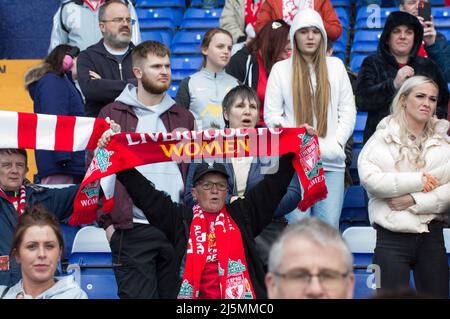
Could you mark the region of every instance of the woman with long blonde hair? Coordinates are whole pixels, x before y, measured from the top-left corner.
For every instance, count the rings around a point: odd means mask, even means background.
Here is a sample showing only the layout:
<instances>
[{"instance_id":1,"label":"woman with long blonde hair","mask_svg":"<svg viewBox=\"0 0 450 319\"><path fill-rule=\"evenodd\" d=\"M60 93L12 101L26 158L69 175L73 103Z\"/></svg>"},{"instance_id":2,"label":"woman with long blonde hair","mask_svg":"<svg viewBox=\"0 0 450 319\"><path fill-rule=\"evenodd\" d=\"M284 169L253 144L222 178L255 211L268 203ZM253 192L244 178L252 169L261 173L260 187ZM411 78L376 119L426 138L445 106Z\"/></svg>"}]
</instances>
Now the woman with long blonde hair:
<instances>
[{"instance_id":1,"label":"woman with long blonde hair","mask_svg":"<svg viewBox=\"0 0 450 319\"><path fill-rule=\"evenodd\" d=\"M435 117L439 92L437 84L429 78L422 76L414 76L404 82L397 93L391 105L392 114L384 118L378 125L376 131L362 149L358 162L358 169L361 182L369 195L369 219L377 233L374 261L380 268L382 289L397 289L409 286L410 270L414 271L415 285L419 293L440 298L449 298L449 282L448 263L443 236L443 229L450 203L450 139L447 133L450 123L446 120L440 120Z\"/></svg>"},{"instance_id":2,"label":"woman with long blonde hair","mask_svg":"<svg viewBox=\"0 0 450 319\"><path fill-rule=\"evenodd\" d=\"M305 124L314 127L315 131L319 138L321 158L325 172L325 180L328 190L328 197L314 205L308 213L322 219L338 229L344 193L345 159L344 147L354 128L356 112L351 84L344 65L338 58L326 56L327 38L322 19L316 11L309 9L305 9L297 13L291 26L290 35L292 46L292 55L289 59L276 63L273 67L269 77L266 92L264 110L265 121L268 126L297 127Z\"/></svg>"}]
</instances>

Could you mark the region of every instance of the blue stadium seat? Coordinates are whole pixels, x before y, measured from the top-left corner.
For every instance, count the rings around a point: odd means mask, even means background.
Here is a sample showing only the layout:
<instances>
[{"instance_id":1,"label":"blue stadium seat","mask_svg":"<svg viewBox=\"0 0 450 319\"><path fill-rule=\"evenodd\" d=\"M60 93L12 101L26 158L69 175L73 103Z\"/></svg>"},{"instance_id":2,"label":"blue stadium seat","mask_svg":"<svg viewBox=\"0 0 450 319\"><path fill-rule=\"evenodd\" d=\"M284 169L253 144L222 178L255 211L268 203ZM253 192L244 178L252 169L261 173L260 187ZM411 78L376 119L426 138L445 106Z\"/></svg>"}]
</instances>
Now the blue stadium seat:
<instances>
[{"instance_id":1,"label":"blue stadium seat","mask_svg":"<svg viewBox=\"0 0 450 319\"><path fill-rule=\"evenodd\" d=\"M345 52L346 50L346 46L340 42L335 42L333 45L333 51L336 52Z\"/></svg>"},{"instance_id":2,"label":"blue stadium seat","mask_svg":"<svg viewBox=\"0 0 450 319\"><path fill-rule=\"evenodd\" d=\"M179 86L179 82L177 81L172 81L171 85L168 91L168 94L174 99L175 99Z\"/></svg>"},{"instance_id":3,"label":"blue stadium seat","mask_svg":"<svg viewBox=\"0 0 450 319\"><path fill-rule=\"evenodd\" d=\"M154 30L141 30L141 35L142 41L152 40L153 41L157 41L163 43L165 46L170 47L170 44L172 40L173 35L173 31L169 29L156 29Z\"/></svg>"},{"instance_id":4,"label":"blue stadium seat","mask_svg":"<svg viewBox=\"0 0 450 319\"><path fill-rule=\"evenodd\" d=\"M376 231L371 227L351 227L344 231L342 236L349 246L354 258L354 265L353 265L355 277L354 299L368 298L375 293L375 288L376 284L379 279L379 275L375 265L372 265L373 255L376 243ZM448 259L450 264L450 228L444 228L443 233L446 249ZM410 282L410 288L415 289L414 281L412 272L411 271Z\"/></svg>"},{"instance_id":5,"label":"blue stadium seat","mask_svg":"<svg viewBox=\"0 0 450 319\"><path fill-rule=\"evenodd\" d=\"M363 131L364 131L367 119L367 112L358 112L357 115L353 134L354 142L354 144L362 144L363 142Z\"/></svg>"},{"instance_id":6,"label":"blue stadium seat","mask_svg":"<svg viewBox=\"0 0 450 319\"><path fill-rule=\"evenodd\" d=\"M63 237L64 242L64 246L63 259L67 260L70 256L72 249L73 242L76 235L80 228L79 226L71 226L67 224L60 223L60 227Z\"/></svg>"},{"instance_id":7,"label":"blue stadium seat","mask_svg":"<svg viewBox=\"0 0 450 319\"><path fill-rule=\"evenodd\" d=\"M364 54L352 53L351 55L350 64L350 69L357 73L359 70L363 61L367 56L369 54Z\"/></svg>"},{"instance_id":8,"label":"blue stadium seat","mask_svg":"<svg viewBox=\"0 0 450 319\"><path fill-rule=\"evenodd\" d=\"M373 273L373 268L369 265L372 265L373 254L376 242L376 231L371 227L350 227L343 232L342 236L347 243L354 258L354 265L353 265L355 276L354 299L370 298L375 292L375 286L379 273Z\"/></svg>"},{"instance_id":9,"label":"blue stadium seat","mask_svg":"<svg viewBox=\"0 0 450 319\"><path fill-rule=\"evenodd\" d=\"M192 0L191 3L191 7L202 7L202 0ZM224 6L225 0L219 0L218 5L218 7L222 7Z\"/></svg>"},{"instance_id":10,"label":"blue stadium seat","mask_svg":"<svg viewBox=\"0 0 450 319\"><path fill-rule=\"evenodd\" d=\"M341 59L341 60L345 65L345 52L341 52L337 51L339 52L333 52L333 56L337 57L337 58Z\"/></svg>"},{"instance_id":11,"label":"blue stadium seat","mask_svg":"<svg viewBox=\"0 0 450 319\"><path fill-rule=\"evenodd\" d=\"M75 237L66 273L74 275L75 279L83 290L87 293L90 299L117 299L117 285L112 267L112 257L110 247L103 229L91 226L87 226L78 231Z\"/></svg>"},{"instance_id":12,"label":"blue stadium seat","mask_svg":"<svg viewBox=\"0 0 450 319\"><path fill-rule=\"evenodd\" d=\"M195 30L197 31L179 30L175 35L172 41L171 50L172 54L197 54L201 53L201 47L200 49L201 42L206 31L207 30Z\"/></svg>"},{"instance_id":13,"label":"blue stadium seat","mask_svg":"<svg viewBox=\"0 0 450 319\"><path fill-rule=\"evenodd\" d=\"M383 7L394 7L398 5L397 2L399 0L356 0L356 7L359 8L363 6L367 6L373 4Z\"/></svg>"},{"instance_id":14,"label":"blue stadium seat","mask_svg":"<svg viewBox=\"0 0 450 319\"><path fill-rule=\"evenodd\" d=\"M136 8L137 15L139 19L140 29L170 28L174 29L175 28L180 25L183 17L183 12L181 8Z\"/></svg>"},{"instance_id":15,"label":"blue stadium seat","mask_svg":"<svg viewBox=\"0 0 450 319\"><path fill-rule=\"evenodd\" d=\"M356 30L353 42L351 49L351 52L366 52L368 53L377 51L378 44L380 36L381 36L382 30L365 30L359 29L361 30Z\"/></svg>"},{"instance_id":16,"label":"blue stadium seat","mask_svg":"<svg viewBox=\"0 0 450 319\"><path fill-rule=\"evenodd\" d=\"M208 29L220 27L220 23L219 20L223 9L214 8L216 9L213 9L189 8L185 13L181 26L182 29Z\"/></svg>"},{"instance_id":17,"label":"blue stadium seat","mask_svg":"<svg viewBox=\"0 0 450 319\"><path fill-rule=\"evenodd\" d=\"M443 6L445 5L444 0L430 0L431 3L433 7L436 6Z\"/></svg>"},{"instance_id":18,"label":"blue stadium seat","mask_svg":"<svg viewBox=\"0 0 450 319\"><path fill-rule=\"evenodd\" d=\"M434 24L436 28L450 28L450 7L433 7L432 9L432 13ZM450 40L450 39L447 38L447 40Z\"/></svg>"},{"instance_id":19,"label":"blue stadium seat","mask_svg":"<svg viewBox=\"0 0 450 319\"><path fill-rule=\"evenodd\" d=\"M389 14L394 11L398 11L398 7L386 7L388 8L370 7L366 6L359 8L356 16L355 23L355 29L379 29L383 28L386 19Z\"/></svg>"},{"instance_id":20,"label":"blue stadium seat","mask_svg":"<svg viewBox=\"0 0 450 319\"><path fill-rule=\"evenodd\" d=\"M345 194L343 206L341 213L340 220L340 228L341 232L345 231L348 228L354 226L369 226L368 211L365 201L364 189L359 185L354 185L349 187ZM357 159L354 161L357 162Z\"/></svg>"},{"instance_id":21,"label":"blue stadium seat","mask_svg":"<svg viewBox=\"0 0 450 319\"><path fill-rule=\"evenodd\" d=\"M182 81L185 77L189 76L197 71L202 67L203 57L200 55L193 56L173 55L171 59L172 80L177 81Z\"/></svg>"},{"instance_id":22,"label":"blue stadium seat","mask_svg":"<svg viewBox=\"0 0 450 319\"><path fill-rule=\"evenodd\" d=\"M161 8L168 7L176 7L185 8L185 0L136 0L136 7L163 7Z\"/></svg>"},{"instance_id":23,"label":"blue stadium seat","mask_svg":"<svg viewBox=\"0 0 450 319\"><path fill-rule=\"evenodd\" d=\"M345 47L347 46L348 42L348 33L347 29L343 29L343 31L341 35L334 43L340 43Z\"/></svg>"},{"instance_id":24,"label":"blue stadium seat","mask_svg":"<svg viewBox=\"0 0 450 319\"><path fill-rule=\"evenodd\" d=\"M331 2L334 8L339 7L349 7L356 2L354 1L356 0L331 0Z\"/></svg>"},{"instance_id":25,"label":"blue stadium seat","mask_svg":"<svg viewBox=\"0 0 450 319\"><path fill-rule=\"evenodd\" d=\"M337 8L334 8L343 28L348 29L350 25L349 22L349 16L347 12L344 8L340 7L335 7Z\"/></svg>"}]
</instances>

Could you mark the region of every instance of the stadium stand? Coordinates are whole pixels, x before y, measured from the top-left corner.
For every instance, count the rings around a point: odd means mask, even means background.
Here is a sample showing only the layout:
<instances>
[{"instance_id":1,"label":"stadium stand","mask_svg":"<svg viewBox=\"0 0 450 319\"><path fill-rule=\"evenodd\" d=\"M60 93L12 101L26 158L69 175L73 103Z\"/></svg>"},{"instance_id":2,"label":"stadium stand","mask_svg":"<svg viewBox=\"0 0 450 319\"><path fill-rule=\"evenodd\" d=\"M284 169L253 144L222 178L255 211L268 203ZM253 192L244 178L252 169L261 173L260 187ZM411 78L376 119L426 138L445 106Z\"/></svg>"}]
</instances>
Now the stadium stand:
<instances>
[{"instance_id":1,"label":"stadium stand","mask_svg":"<svg viewBox=\"0 0 450 319\"><path fill-rule=\"evenodd\" d=\"M67 269L67 274L73 274L80 287L85 291L90 299L117 299L117 286L116 281L112 267L112 259L110 247L103 229L92 226L86 226L78 231L75 237Z\"/></svg>"},{"instance_id":2,"label":"stadium stand","mask_svg":"<svg viewBox=\"0 0 450 319\"><path fill-rule=\"evenodd\" d=\"M365 201L364 189L359 185L353 185L348 188L345 195L344 200L343 206L340 218L340 231L344 233L347 228L357 226L369 226L368 211Z\"/></svg>"}]
</instances>

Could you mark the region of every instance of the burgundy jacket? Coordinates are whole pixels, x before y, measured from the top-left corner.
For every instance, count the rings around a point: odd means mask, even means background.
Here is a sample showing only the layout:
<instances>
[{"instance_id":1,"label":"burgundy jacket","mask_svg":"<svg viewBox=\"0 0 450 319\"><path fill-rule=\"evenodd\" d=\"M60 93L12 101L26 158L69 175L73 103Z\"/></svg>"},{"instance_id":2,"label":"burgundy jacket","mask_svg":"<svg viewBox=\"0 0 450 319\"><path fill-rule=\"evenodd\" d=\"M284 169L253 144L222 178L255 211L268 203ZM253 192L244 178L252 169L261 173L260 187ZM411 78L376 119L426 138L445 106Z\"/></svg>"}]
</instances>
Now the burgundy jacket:
<instances>
[{"instance_id":1,"label":"burgundy jacket","mask_svg":"<svg viewBox=\"0 0 450 319\"><path fill-rule=\"evenodd\" d=\"M113 223L115 229L129 229L133 228L133 215L132 211L133 203L128 193L123 185L117 179L115 187L115 204L111 214L105 214L102 210L100 202L97 214L97 221L101 227L105 229ZM122 132L135 132L138 120L131 106L118 102L114 102L105 106L100 112L98 118L104 118L109 117L121 126ZM167 132L171 132L175 129L180 128L185 128L188 130L195 130L194 125L195 121L191 112L185 108L175 104L160 116L166 128ZM186 182L186 180L189 164L185 163L180 163L179 167L182 174L183 181Z\"/></svg>"}]
</instances>

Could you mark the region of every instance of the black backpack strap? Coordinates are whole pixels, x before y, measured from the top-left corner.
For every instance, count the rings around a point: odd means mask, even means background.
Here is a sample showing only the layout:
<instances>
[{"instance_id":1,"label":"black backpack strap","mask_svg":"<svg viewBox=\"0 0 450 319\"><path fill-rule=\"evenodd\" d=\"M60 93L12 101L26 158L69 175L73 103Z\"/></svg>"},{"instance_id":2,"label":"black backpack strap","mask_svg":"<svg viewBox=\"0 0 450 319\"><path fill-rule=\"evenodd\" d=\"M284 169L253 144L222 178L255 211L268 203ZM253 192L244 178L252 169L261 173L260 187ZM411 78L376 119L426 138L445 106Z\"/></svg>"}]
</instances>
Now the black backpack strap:
<instances>
[{"instance_id":1,"label":"black backpack strap","mask_svg":"<svg viewBox=\"0 0 450 319\"><path fill-rule=\"evenodd\" d=\"M64 24L62 17L62 13L64 8L67 4L72 3L72 2L78 5L82 5L83 4L83 0L70 0L61 4L60 13L60 23L63 30L67 33L69 33L69 31Z\"/></svg>"}]
</instances>

